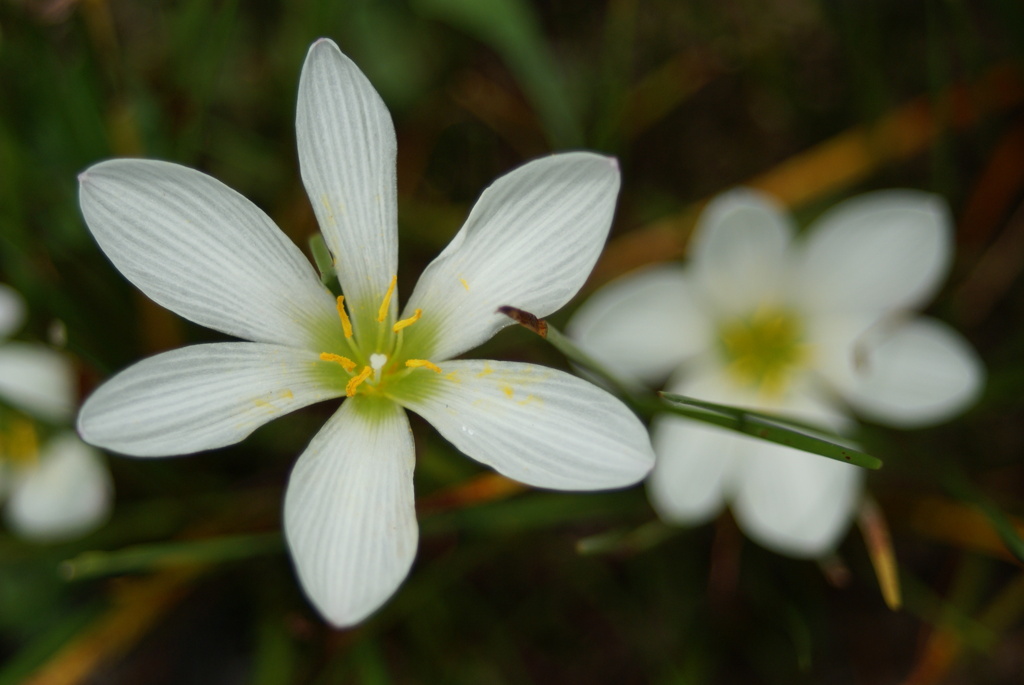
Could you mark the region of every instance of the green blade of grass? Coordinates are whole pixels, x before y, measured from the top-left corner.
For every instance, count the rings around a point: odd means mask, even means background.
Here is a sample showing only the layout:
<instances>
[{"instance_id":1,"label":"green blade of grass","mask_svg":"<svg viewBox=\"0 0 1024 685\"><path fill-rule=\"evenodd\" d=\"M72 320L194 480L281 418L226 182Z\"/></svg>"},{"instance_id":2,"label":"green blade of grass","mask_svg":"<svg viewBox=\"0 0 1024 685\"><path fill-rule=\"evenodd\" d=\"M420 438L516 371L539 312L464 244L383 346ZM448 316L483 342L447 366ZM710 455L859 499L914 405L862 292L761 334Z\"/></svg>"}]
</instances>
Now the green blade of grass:
<instances>
[{"instance_id":1,"label":"green blade of grass","mask_svg":"<svg viewBox=\"0 0 1024 685\"><path fill-rule=\"evenodd\" d=\"M782 425L792 422L786 419L724 405L720 405L670 393L661 393L666 409L673 413L765 440L864 468L876 470L882 466L881 460L853 448Z\"/></svg>"},{"instance_id":2,"label":"green blade of grass","mask_svg":"<svg viewBox=\"0 0 1024 685\"><path fill-rule=\"evenodd\" d=\"M263 555L281 553L284 549L283 539L279 532L219 537L210 539L179 541L132 546L112 551L87 551L62 563L59 570L66 580L79 580L108 575L147 571L174 566L217 563Z\"/></svg>"}]
</instances>

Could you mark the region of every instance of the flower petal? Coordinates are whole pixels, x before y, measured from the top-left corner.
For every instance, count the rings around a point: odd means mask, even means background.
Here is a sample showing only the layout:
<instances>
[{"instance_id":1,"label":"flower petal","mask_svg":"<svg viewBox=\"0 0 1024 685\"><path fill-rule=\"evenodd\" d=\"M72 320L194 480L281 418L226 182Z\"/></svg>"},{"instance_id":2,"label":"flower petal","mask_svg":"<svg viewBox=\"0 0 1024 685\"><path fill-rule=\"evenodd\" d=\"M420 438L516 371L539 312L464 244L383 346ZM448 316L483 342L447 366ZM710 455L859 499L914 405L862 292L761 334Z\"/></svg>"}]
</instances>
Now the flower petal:
<instances>
[{"instance_id":1,"label":"flower petal","mask_svg":"<svg viewBox=\"0 0 1024 685\"><path fill-rule=\"evenodd\" d=\"M562 307L582 286L599 255L611 225L620 179L616 160L590 153L577 152L553 155L533 161L496 180L481 196L463 227L448 246L424 271L405 310L423 309L422 321L407 330L407 344L433 360L447 359L483 343L511 321L495 310L504 304L520 308L542 318Z\"/></svg>"},{"instance_id":2,"label":"flower petal","mask_svg":"<svg viewBox=\"0 0 1024 685\"><path fill-rule=\"evenodd\" d=\"M782 446L740 437L745 447L737 456L738 462L733 509L737 522L745 533L763 546L785 555L809 558L819 557L830 551L847 530L857 506L864 474L863 469Z\"/></svg>"},{"instance_id":3,"label":"flower petal","mask_svg":"<svg viewBox=\"0 0 1024 685\"><path fill-rule=\"evenodd\" d=\"M845 201L825 214L815 225L796 264L795 296L808 310L832 313L868 312L919 306L930 299L947 272L952 255L951 217L944 201L936 195L912 190L891 190L870 193Z\"/></svg>"},{"instance_id":4,"label":"flower petal","mask_svg":"<svg viewBox=\"0 0 1024 685\"><path fill-rule=\"evenodd\" d=\"M733 498L733 512L739 525L747 535L764 546L779 553L797 557L818 557L831 550L848 528L857 505L864 473L863 469L819 456L744 436L739 436ZM853 424L847 415L835 407L808 382L801 382L771 410L839 434L848 433Z\"/></svg>"},{"instance_id":5,"label":"flower petal","mask_svg":"<svg viewBox=\"0 0 1024 685\"><path fill-rule=\"evenodd\" d=\"M741 435L665 412L656 416L652 422L651 434L657 460L647 484L649 500L661 518L670 523L699 524L715 516L731 494L732 482L737 465L735 456L742 446ZM682 367L666 388L669 392L710 401L736 405L750 399L751 394L737 387L713 356L703 355Z\"/></svg>"},{"instance_id":6,"label":"flower petal","mask_svg":"<svg viewBox=\"0 0 1024 685\"><path fill-rule=\"evenodd\" d=\"M662 520L671 523L696 525L709 520L720 512L724 504L735 466L736 454L741 446L740 439L732 433L677 416L662 413L652 422L651 435L657 459L655 466L647 482L648 495L652 505Z\"/></svg>"},{"instance_id":7,"label":"flower petal","mask_svg":"<svg viewBox=\"0 0 1024 685\"><path fill-rule=\"evenodd\" d=\"M716 196L702 212L693 237L692 262L701 291L713 304L714 310L720 317L745 316L760 305L780 298L787 267L787 252L794 230L789 217L772 197L750 189L740 188Z\"/></svg>"},{"instance_id":8,"label":"flower petal","mask_svg":"<svg viewBox=\"0 0 1024 685\"><path fill-rule=\"evenodd\" d=\"M116 375L101 386L85 402L78 419L79 434L89 443L118 452L138 456L161 456L183 454L220 447L239 442L260 426L281 415L316 402L338 396L338 391L323 383L317 353L292 348L256 343L215 343L194 346L163 353L141 361Z\"/></svg>"},{"instance_id":9,"label":"flower petal","mask_svg":"<svg viewBox=\"0 0 1024 685\"><path fill-rule=\"evenodd\" d=\"M697 524L718 513L724 500L732 500L732 507L741 528L759 543L783 554L813 556L824 553L847 528L859 491L860 469L739 434L664 414L656 419L652 433L658 460L648 484L652 503L664 521ZM850 429L850 422L801 378L785 396L769 400L733 384L725 370L710 364L700 367L690 364L689 374L671 384L674 392L706 400L784 414L837 432Z\"/></svg>"},{"instance_id":10,"label":"flower petal","mask_svg":"<svg viewBox=\"0 0 1024 685\"><path fill-rule=\"evenodd\" d=\"M50 441L40 455L38 463L17 473L5 513L8 524L17 534L40 541L53 541L80 536L100 525L106 518L110 509L113 487L109 473L99 454L70 433Z\"/></svg>"},{"instance_id":11,"label":"flower petal","mask_svg":"<svg viewBox=\"0 0 1024 685\"><path fill-rule=\"evenodd\" d=\"M23 299L15 290L0 283L0 340L9 336L19 329L25 318L25 307Z\"/></svg>"},{"instance_id":12,"label":"flower petal","mask_svg":"<svg viewBox=\"0 0 1024 685\"><path fill-rule=\"evenodd\" d=\"M390 281L397 271L396 137L389 112L374 88L354 63L329 39L320 39L310 47L300 78L296 123L299 160L302 178L325 239L335 259L340 282L357 329L374 320ZM397 297L392 297L392 314L396 310Z\"/></svg>"},{"instance_id":13,"label":"flower petal","mask_svg":"<svg viewBox=\"0 0 1024 685\"><path fill-rule=\"evenodd\" d=\"M654 457L644 425L620 401L594 385L563 372L530 364L473 360L460 360L443 363L442 374L424 381L421 391L396 400L422 416L463 453L518 481L538 487L567 490L590 490L626 487L643 478L653 466Z\"/></svg>"},{"instance_id":14,"label":"flower petal","mask_svg":"<svg viewBox=\"0 0 1024 685\"><path fill-rule=\"evenodd\" d=\"M322 287L308 260L257 206L218 181L198 171L167 162L123 159L101 162L80 175L80 203L84 217L99 246L124 276L159 304L199 324L243 339L305 347L313 346L312 338L319 332L327 336L340 327L329 292Z\"/></svg>"},{"instance_id":15,"label":"flower petal","mask_svg":"<svg viewBox=\"0 0 1024 685\"><path fill-rule=\"evenodd\" d=\"M69 359L64 355L38 344L18 342L9 342L0 347L0 400L5 401L32 415L42 419L57 422L67 421L72 416L75 399L75 375Z\"/></svg>"},{"instance_id":16,"label":"flower petal","mask_svg":"<svg viewBox=\"0 0 1024 685\"><path fill-rule=\"evenodd\" d=\"M286 536L299 579L310 600L329 621L338 627L354 625L373 612L393 594L408 572L415 555L418 537L413 488L414 446L406 414L398 405L357 397L345 402L317 435L295 465L288 484L284 506L284 523Z\"/></svg>"},{"instance_id":17,"label":"flower petal","mask_svg":"<svg viewBox=\"0 0 1024 685\"><path fill-rule=\"evenodd\" d=\"M647 384L661 381L684 360L712 344L710 322L699 306L690 281L684 270L673 266L663 266L630 273L608 284L597 291L575 312L567 327L568 334L608 369L626 378L633 378Z\"/></svg>"},{"instance_id":18,"label":"flower petal","mask_svg":"<svg viewBox=\"0 0 1024 685\"><path fill-rule=\"evenodd\" d=\"M903 427L913 427L941 421L963 410L976 399L985 375L984 368L973 349L957 332L939 321L924 316L902 323L880 327L865 338L862 359L858 372L850 376L850 384L839 389L856 409L874 421Z\"/></svg>"}]
</instances>

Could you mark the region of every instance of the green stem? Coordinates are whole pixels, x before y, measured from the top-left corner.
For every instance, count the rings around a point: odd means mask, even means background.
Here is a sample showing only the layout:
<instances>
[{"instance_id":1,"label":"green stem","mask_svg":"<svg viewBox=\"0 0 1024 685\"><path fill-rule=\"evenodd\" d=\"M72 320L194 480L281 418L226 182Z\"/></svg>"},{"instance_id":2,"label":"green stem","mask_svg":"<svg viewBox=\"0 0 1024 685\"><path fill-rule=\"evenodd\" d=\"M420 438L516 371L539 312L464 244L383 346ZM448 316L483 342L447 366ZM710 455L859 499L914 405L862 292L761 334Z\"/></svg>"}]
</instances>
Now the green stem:
<instances>
[{"instance_id":1,"label":"green stem","mask_svg":"<svg viewBox=\"0 0 1024 685\"><path fill-rule=\"evenodd\" d=\"M309 246L315 263L320 273L320 279L323 285L327 288L336 296L341 295L340 285L335 267L333 258L321 233L314 233L309 239Z\"/></svg>"},{"instance_id":2,"label":"green stem","mask_svg":"<svg viewBox=\"0 0 1024 685\"><path fill-rule=\"evenodd\" d=\"M640 402L635 396L635 389L629 387L626 383L604 368L602 364L582 349L561 332L547 324L545 339L570 360L586 368L599 377L610 387L633 403Z\"/></svg>"},{"instance_id":3,"label":"green stem","mask_svg":"<svg viewBox=\"0 0 1024 685\"><path fill-rule=\"evenodd\" d=\"M60 573L67 580L78 580L134 572L150 571L154 569L195 564L211 564L263 555L280 553L283 548L283 540L279 532L220 537L201 540L190 540L132 546L113 551L87 551L60 564Z\"/></svg>"}]
</instances>

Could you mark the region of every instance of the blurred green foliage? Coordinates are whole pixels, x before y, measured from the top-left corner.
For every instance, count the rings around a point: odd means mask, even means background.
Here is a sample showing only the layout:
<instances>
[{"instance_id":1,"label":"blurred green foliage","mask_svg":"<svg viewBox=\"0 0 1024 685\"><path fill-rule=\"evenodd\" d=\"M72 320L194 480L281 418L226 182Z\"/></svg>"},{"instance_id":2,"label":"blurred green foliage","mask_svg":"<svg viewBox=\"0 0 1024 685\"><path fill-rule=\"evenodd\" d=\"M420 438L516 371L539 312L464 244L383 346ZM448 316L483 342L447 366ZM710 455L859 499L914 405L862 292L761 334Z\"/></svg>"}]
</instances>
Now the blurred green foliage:
<instances>
[{"instance_id":1,"label":"blurred green foliage","mask_svg":"<svg viewBox=\"0 0 1024 685\"><path fill-rule=\"evenodd\" d=\"M915 433L866 428L861 443L887 465L868 482L889 517L904 585L906 610L885 609L863 543L854 531L826 568L778 557L743 540L727 516L712 527L661 531L649 544L611 544L581 556L576 544L603 535L628 541L654 518L641 489L592 495L529 492L477 506L424 514L418 564L393 600L363 626L342 634L327 629L301 597L285 554L268 553L288 468L330 409L316 406L267 426L239 446L200 456L154 461L111 457L119 498L112 523L86 539L47 548L0 535L0 684L17 683L94 629L120 589L154 570L143 561L127 578L64 581L60 563L87 551L166 544L184 537L251 536L260 543L224 557L182 587L166 613L78 683L689 683L1020 682L1024 607L1019 568L999 549L972 544L991 529L928 525L918 515L922 498L939 497L970 512L977 502L1010 541L1024 502L1022 410L1024 321L1020 260L1004 262L998 279L983 270L988 249L1021 246L1024 152L1006 168L991 166L1022 125L1019 103L940 136L924 155L878 168L860 187L912 186L942 192L960 219L960 262L934 313L962 327L990 365L991 387L975 410L949 425ZM586 146L619 156L625 180L613 240L754 176L851 127L872 123L921 94L935 102L952 83L974 82L998 64L1019 71L1024 49L1024 12L1014 0L770 0L556 0L297 0L293 2L72 0L0 0L0 280L22 291L32 308L24 339L61 342L79 361L84 392L130 362L162 349L218 337L162 311L136 292L97 251L77 210L76 174L98 160L118 156L154 156L204 170L256 201L302 246L316 227L297 173L293 123L298 71L311 41L330 36L361 66L390 106L398 130L402 293L455 231L472 200L493 178L534 154ZM483 472L436 436L417 420L417 491L427 497ZM483 356L563 365L563 361L524 330L508 330L486 346ZM806 220L837 198L829 196L799 210ZM939 106L940 126L955 114Z\"/></svg>"}]
</instances>

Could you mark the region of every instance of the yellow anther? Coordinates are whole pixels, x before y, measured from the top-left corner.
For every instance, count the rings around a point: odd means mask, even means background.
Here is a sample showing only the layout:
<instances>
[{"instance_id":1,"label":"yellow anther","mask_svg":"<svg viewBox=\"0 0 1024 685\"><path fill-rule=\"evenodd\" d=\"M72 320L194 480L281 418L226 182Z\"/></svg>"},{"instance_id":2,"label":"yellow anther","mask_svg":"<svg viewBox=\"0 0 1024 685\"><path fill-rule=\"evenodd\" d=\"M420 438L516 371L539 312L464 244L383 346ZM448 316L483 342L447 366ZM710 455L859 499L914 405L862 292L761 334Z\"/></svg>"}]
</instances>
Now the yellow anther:
<instances>
[{"instance_id":1,"label":"yellow anther","mask_svg":"<svg viewBox=\"0 0 1024 685\"><path fill-rule=\"evenodd\" d=\"M357 365L355 362L348 358L337 354L329 353L321 353L319 358L323 361L334 362L339 364L348 372L352 372Z\"/></svg>"},{"instance_id":2,"label":"yellow anther","mask_svg":"<svg viewBox=\"0 0 1024 685\"><path fill-rule=\"evenodd\" d=\"M362 384L373 372L373 369L369 366L365 366L360 373L349 380L346 386L346 397L353 397L356 393L358 386Z\"/></svg>"},{"instance_id":3,"label":"yellow anther","mask_svg":"<svg viewBox=\"0 0 1024 685\"><path fill-rule=\"evenodd\" d=\"M353 334L351 322L344 305L344 296L340 294L337 298L337 310L343 329L345 338L351 338Z\"/></svg>"},{"instance_id":4,"label":"yellow anther","mask_svg":"<svg viewBox=\"0 0 1024 685\"><path fill-rule=\"evenodd\" d=\"M393 331L397 333L401 330L411 325L420 319L422 315L422 310L417 307L411 317L396 322L393 327Z\"/></svg>"},{"instance_id":5,"label":"yellow anther","mask_svg":"<svg viewBox=\"0 0 1024 685\"><path fill-rule=\"evenodd\" d=\"M385 321L388 315L390 303L397 281L397 276L393 276L390 282L389 286L379 310L377 320L379 322Z\"/></svg>"},{"instance_id":6,"label":"yellow anther","mask_svg":"<svg viewBox=\"0 0 1024 685\"><path fill-rule=\"evenodd\" d=\"M441 369L436 365L428 360L418 359L410 359L405 362L405 366L412 368L424 368L429 369L437 373L441 373Z\"/></svg>"}]
</instances>

